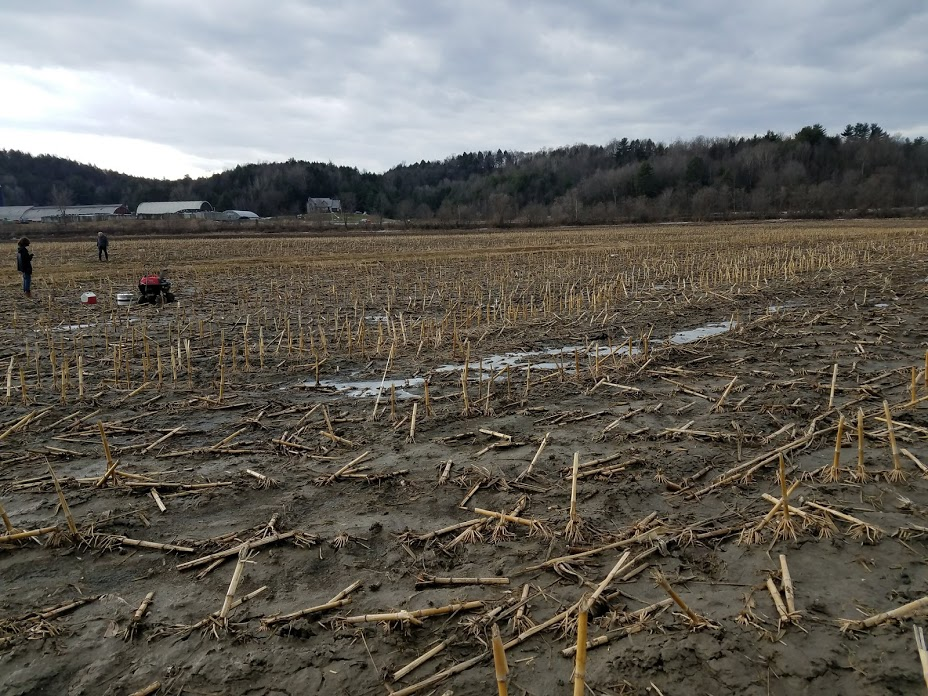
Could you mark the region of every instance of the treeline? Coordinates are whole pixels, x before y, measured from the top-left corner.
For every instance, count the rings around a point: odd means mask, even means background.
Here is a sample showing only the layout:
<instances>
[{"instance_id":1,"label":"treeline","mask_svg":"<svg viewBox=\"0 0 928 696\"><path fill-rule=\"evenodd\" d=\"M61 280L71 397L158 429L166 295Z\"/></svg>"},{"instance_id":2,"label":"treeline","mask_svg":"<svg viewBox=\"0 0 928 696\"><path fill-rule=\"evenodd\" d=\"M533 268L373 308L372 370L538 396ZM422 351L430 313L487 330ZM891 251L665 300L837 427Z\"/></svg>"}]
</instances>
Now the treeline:
<instances>
[{"instance_id":1,"label":"treeline","mask_svg":"<svg viewBox=\"0 0 928 696\"><path fill-rule=\"evenodd\" d=\"M146 200L208 200L218 209L250 209L265 217L303 213L307 196L340 198L344 208L397 219L446 226L531 224L590 224L632 221L695 220L774 216L829 217L840 215L892 215L924 213L928 204L928 143L924 137L913 139L889 136L878 124L847 125L840 135L829 135L821 125L807 126L790 136L770 132L749 138L699 138L667 144L644 140L616 139L605 145L577 145L528 153L497 150L462 154L435 161L400 165L382 174L365 173L351 167L303 161L244 165L209 177L171 181L132 177L51 156L37 157L11 150L0 150L0 179L7 205L126 203L132 209Z\"/></svg>"}]
</instances>

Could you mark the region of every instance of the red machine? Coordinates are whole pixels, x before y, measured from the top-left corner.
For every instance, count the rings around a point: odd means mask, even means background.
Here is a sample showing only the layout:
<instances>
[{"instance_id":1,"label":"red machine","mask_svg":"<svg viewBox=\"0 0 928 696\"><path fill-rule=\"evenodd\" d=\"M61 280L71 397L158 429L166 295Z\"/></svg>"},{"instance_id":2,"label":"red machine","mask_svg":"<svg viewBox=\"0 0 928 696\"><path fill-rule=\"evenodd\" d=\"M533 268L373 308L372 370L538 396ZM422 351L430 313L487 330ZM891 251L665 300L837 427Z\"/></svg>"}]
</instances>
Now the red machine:
<instances>
[{"instance_id":1,"label":"red machine","mask_svg":"<svg viewBox=\"0 0 928 696\"><path fill-rule=\"evenodd\" d=\"M159 274L143 276L139 281L138 287L140 294L138 301L139 305L147 303L154 304L168 302L173 302L175 298L174 294L170 292L171 282L165 278L165 270Z\"/></svg>"}]
</instances>

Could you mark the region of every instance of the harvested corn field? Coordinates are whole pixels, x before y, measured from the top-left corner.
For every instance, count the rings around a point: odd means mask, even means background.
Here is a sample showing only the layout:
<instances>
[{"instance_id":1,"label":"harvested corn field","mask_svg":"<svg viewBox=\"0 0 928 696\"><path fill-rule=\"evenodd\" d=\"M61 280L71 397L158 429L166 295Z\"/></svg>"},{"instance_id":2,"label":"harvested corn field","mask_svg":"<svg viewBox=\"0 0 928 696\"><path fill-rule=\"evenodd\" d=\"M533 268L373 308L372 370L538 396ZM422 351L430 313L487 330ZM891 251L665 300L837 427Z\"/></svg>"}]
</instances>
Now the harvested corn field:
<instances>
[{"instance_id":1,"label":"harvested corn field","mask_svg":"<svg viewBox=\"0 0 928 696\"><path fill-rule=\"evenodd\" d=\"M167 239L111 237L111 262L97 263L92 242L34 240L33 298L20 298L13 269L0 272L7 309L0 320L1 397L0 676L3 694L489 694L909 694L925 688L914 629L925 612L928 545L928 227L915 221L634 227L450 235ZM177 303L118 306L117 293L135 291L139 277L165 268ZM97 305L80 304L84 292L97 293Z\"/></svg>"}]
</instances>

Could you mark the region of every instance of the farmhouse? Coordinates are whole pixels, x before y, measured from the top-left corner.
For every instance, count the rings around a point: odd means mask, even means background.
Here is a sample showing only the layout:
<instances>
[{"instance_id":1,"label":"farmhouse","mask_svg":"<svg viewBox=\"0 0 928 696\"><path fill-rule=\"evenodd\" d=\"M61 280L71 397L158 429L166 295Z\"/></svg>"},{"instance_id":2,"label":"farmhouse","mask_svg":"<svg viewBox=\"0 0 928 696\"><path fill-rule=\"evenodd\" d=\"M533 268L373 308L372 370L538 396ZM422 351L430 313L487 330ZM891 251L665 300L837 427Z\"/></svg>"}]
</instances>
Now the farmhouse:
<instances>
[{"instance_id":1,"label":"farmhouse","mask_svg":"<svg viewBox=\"0 0 928 696\"><path fill-rule=\"evenodd\" d=\"M341 203L339 199L327 198L316 198L310 197L307 202L307 213L341 212Z\"/></svg>"},{"instance_id":2,"label":"farmhouse","mask_svg":"<svg viewBox=\"0 0 928 696\"><path fill-rule=\"evenodd\" d=\"M137 218L154 219L176 216L188 218L204 218L206 213L214 211L211 205L208 201L172 201L168 202L150 202L140 203L136 212Z\"/></svg>"}]
</instances>

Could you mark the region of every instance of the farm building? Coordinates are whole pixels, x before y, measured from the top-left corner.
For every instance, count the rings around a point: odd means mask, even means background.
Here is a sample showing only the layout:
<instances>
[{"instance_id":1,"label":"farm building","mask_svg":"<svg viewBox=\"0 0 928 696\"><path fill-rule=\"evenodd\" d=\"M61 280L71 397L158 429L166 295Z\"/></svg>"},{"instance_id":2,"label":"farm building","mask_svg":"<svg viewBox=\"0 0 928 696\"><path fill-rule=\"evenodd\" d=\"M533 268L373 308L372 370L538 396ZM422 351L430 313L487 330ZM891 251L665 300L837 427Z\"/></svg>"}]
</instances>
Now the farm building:
<instances>
[{"instance_id":1,"label":"farm building","mask_svg":"<svg viewBox=\"0 0 928 696\"><path fill-rule=\"evenodd\" d=\"M129 208L123 204L107 204L103 205L42 206L8 206L0 208L0 220L7 222L35 222L69 220L102 220L129 214Z\"/></svg>"},{"instance_id":2,"label":"farm building","mask_svg":"<svg viewBox=\"0 0 928 696\"><path fill-rule=\"evenodd\" d=\"M150 202L140 203L135 214L140 218L153 219L173 216L188 217L205 217L206 213L214 211L211 205L208 201L171 201L167 202Z\"/></svg>"},{"instance_id":3,"label":"farm building","mask_svg":"<svg viewBox=\"0 0 928 696\"><path fill-rule=\"evenodd\" d=\"M227 210L216 215L216 219L227 221L259 220L259 216L255 213L251 211L241 210Z\"/></svg>"},{"instance_id":4,"label":"farm building","mask_svg":"<svg viewBox=\"0 0 928 696\"><path fill-rule=\"evenodd\" d=\"M20 222L23 215L25 213L33 207L31 206L2 206L0 209L0 222Z\"/></svg>"},{"instance_id":5,"label":"farm building","mask_svg":"<svg viewBox=\"0 0 928 696\"><path fill-rule=\"evenodd\" d=\"M325 198L316 198L310 197L307 202L307 213L316 213L341 212L341 203L339 199Z\"/></svg>"}]
</instances>

